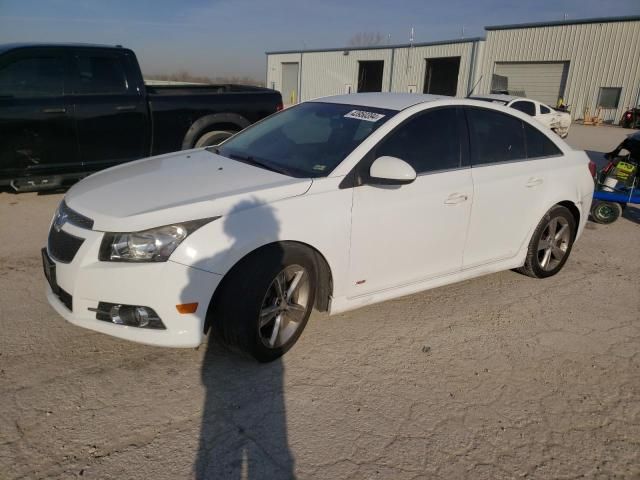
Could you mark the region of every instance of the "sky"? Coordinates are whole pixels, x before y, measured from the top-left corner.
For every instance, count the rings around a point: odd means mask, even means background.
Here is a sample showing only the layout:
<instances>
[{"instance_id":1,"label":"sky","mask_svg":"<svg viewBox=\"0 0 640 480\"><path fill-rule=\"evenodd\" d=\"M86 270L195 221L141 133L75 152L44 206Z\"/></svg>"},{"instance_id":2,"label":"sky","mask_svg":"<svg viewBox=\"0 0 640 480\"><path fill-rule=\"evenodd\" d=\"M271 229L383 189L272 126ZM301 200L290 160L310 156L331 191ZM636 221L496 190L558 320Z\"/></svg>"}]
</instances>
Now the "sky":
<instances>
[{"instance_id":1,"label":"sky","mask_svg":"<svg viewBox=\"0 0 640 480\"><path fill-rule=\"evenodd\" d=\"M354 35L360 32L380 32L394 44L408 43L411 27L416 43L460 38L464 32L465 37L485 36L484 26L555 20L627 15L640 15L640 0L336 0L32 0L0 0L0 43L25 42L71 42L120 44L134 50L146 76L186 71L194 75L221 76L248 76L258 79L264 79L266 62L265 51L346 46Z\"/></svg>"}]
</instances>

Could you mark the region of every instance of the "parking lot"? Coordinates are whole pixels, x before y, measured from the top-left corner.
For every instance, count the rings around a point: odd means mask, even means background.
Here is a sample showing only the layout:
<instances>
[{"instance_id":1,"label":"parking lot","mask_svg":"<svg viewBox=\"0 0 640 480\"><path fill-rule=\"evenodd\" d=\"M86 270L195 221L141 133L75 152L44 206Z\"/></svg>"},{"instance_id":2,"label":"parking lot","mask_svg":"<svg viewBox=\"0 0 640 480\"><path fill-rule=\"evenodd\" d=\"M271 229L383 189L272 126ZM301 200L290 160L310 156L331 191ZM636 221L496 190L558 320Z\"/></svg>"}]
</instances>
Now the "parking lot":
<instances>
[{"instance_id":1,"label":"parking lot","mask_svg":"<svg viewBox=\"0 0 640 480\"><path fill-rule=\"evenodd\" d=\"M607 227L590 223L561 274L546 280L535 280L513 272L504 272L330 317L315 312L299 342L281 361L262 365L235 355L213 341L197 350L160 349L126 342L69 325L47 305L40 256L52 213L64 194L1 193L0 205L0 478L104 478L123 479L232 478L404 479L425 478L638 478L640 467L640 210L629 207L621 220ZM600 152L612 150L628 131L617 128L573 125L567 142L597 158Z\"/></svg>"}]
</instances>

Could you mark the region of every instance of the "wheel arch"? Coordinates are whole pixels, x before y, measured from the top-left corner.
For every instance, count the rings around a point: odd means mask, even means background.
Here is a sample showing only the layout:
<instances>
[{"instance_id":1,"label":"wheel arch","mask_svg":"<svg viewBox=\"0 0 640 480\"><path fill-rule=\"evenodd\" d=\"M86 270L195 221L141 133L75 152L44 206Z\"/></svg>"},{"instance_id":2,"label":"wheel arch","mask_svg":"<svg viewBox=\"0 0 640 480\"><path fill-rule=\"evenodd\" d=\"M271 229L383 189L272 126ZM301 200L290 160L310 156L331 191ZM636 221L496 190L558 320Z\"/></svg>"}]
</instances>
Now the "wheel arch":
<instances>
[{"instance_id":1,"label":"wheel arch","mask_svg":"<svg viewBox=\"0 0 640 480\"><path fill-rule=\"evenodd\" d=\"M575 203L569 200L565 200L555 203L551 208L557 205L563 206L569 210L573 217L575 221L576 229L574 233L574 238L577 233L580 223L581 218L581 214L579 209Z\"/></svg>"},{"instance_id":2,"label":"wheel arch","mask_svg":"<svg viewBox=\"0 0 640 480\"><path fill-rule=\"evenodd\" d=\"M329 310L331 296L333 292L333 275L328 262L323 254L316 248L304 242L298 241L287 240L285 241L277 241L264 244L248 252L234 263L223 276L212 295L207 311L204 327L204 333L206 334L211 326L214 306L226 280L229 278L231 273L251 257L259 254L263 251L276 246L282 249L300 247L307 250L314 263L318 276L318 281L316 287L316 294L314 307L318 310L323 312Z\"/></svg>"},{"instance_id":3,"label":"wheel arch","mask_svg":"<svg viewBox=\"0 0 640 480\"><path fill-rule=\"evenodd\" d=\"M241 130L249 126L251 122L241 115L234 113L218 113L204 116L194 122L186 133L182 143L182 150L193 148L199 138L204 134L215 129L228 130Z\"/></svg>"}]
</instances>

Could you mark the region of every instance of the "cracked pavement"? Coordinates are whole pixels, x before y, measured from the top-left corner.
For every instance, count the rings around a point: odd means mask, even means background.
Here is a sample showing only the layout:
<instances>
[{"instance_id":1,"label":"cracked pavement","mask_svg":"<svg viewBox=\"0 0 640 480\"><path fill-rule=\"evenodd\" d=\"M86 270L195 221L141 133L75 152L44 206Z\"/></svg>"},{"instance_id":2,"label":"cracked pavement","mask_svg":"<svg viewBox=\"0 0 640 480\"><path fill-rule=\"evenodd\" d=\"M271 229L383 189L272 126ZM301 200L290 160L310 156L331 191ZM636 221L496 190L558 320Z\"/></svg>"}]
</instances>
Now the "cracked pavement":
<instances>
[{"instance_id":1,"label":"cracked pavement","mask_svg":"<svg viewBox=\"0 0 640 480\"><path fill-rule=\"evenodd\" d=\"M129 343L72 326L54 313L44 298L39 249L45 242L48 223L61 195L0 193L0 368L0 479L73 478L128 479L225 478L375 479L640 478L640 210L628 209L626 217L607 227L590 223L561 274L541 282L512 272L498 273L331 317L315 312L298 344L282 360L265 366L241 358L214 342L197 350L162 349ZM613 148L624 130L573 126L569 141L580 148L603 151Z\"/></svg>"}]
</instances>

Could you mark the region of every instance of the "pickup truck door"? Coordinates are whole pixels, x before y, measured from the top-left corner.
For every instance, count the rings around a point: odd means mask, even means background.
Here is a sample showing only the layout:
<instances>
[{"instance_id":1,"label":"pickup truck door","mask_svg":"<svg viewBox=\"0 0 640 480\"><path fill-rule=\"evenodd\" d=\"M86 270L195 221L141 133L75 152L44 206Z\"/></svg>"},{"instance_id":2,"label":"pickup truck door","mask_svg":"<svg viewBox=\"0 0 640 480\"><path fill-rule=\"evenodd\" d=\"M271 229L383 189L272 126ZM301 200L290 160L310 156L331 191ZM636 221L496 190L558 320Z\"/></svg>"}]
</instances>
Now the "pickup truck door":
<instances>
[{"instance_id":1,"label":"pickup truck door","mask_svg":"<svg viewBox=\"0 0 640 480\"><path fill-rule=\"evenodd\" d=\"M86 50L78 49L73 56L73 99L80 158L86 171L93 171L147 156L149 146L147 105L139 74L133 73L125 49L121 53L110 50L101 51L96 49Z\"/></svg>"},{"instance_id":2,"label":"pickup truck door","mask_svg":"<svg viewBox=\"0 0 640 480\"><path fill-rule=\"evenodd\" d=\"M0 177L15 179L16 177L59 174L81 170L78 166L77 146L71 107L65 99L65 73L67 65L65 54L56 49L38 48L27 48L3 55L0 59Z\"/></svg>"}]
</instances>

